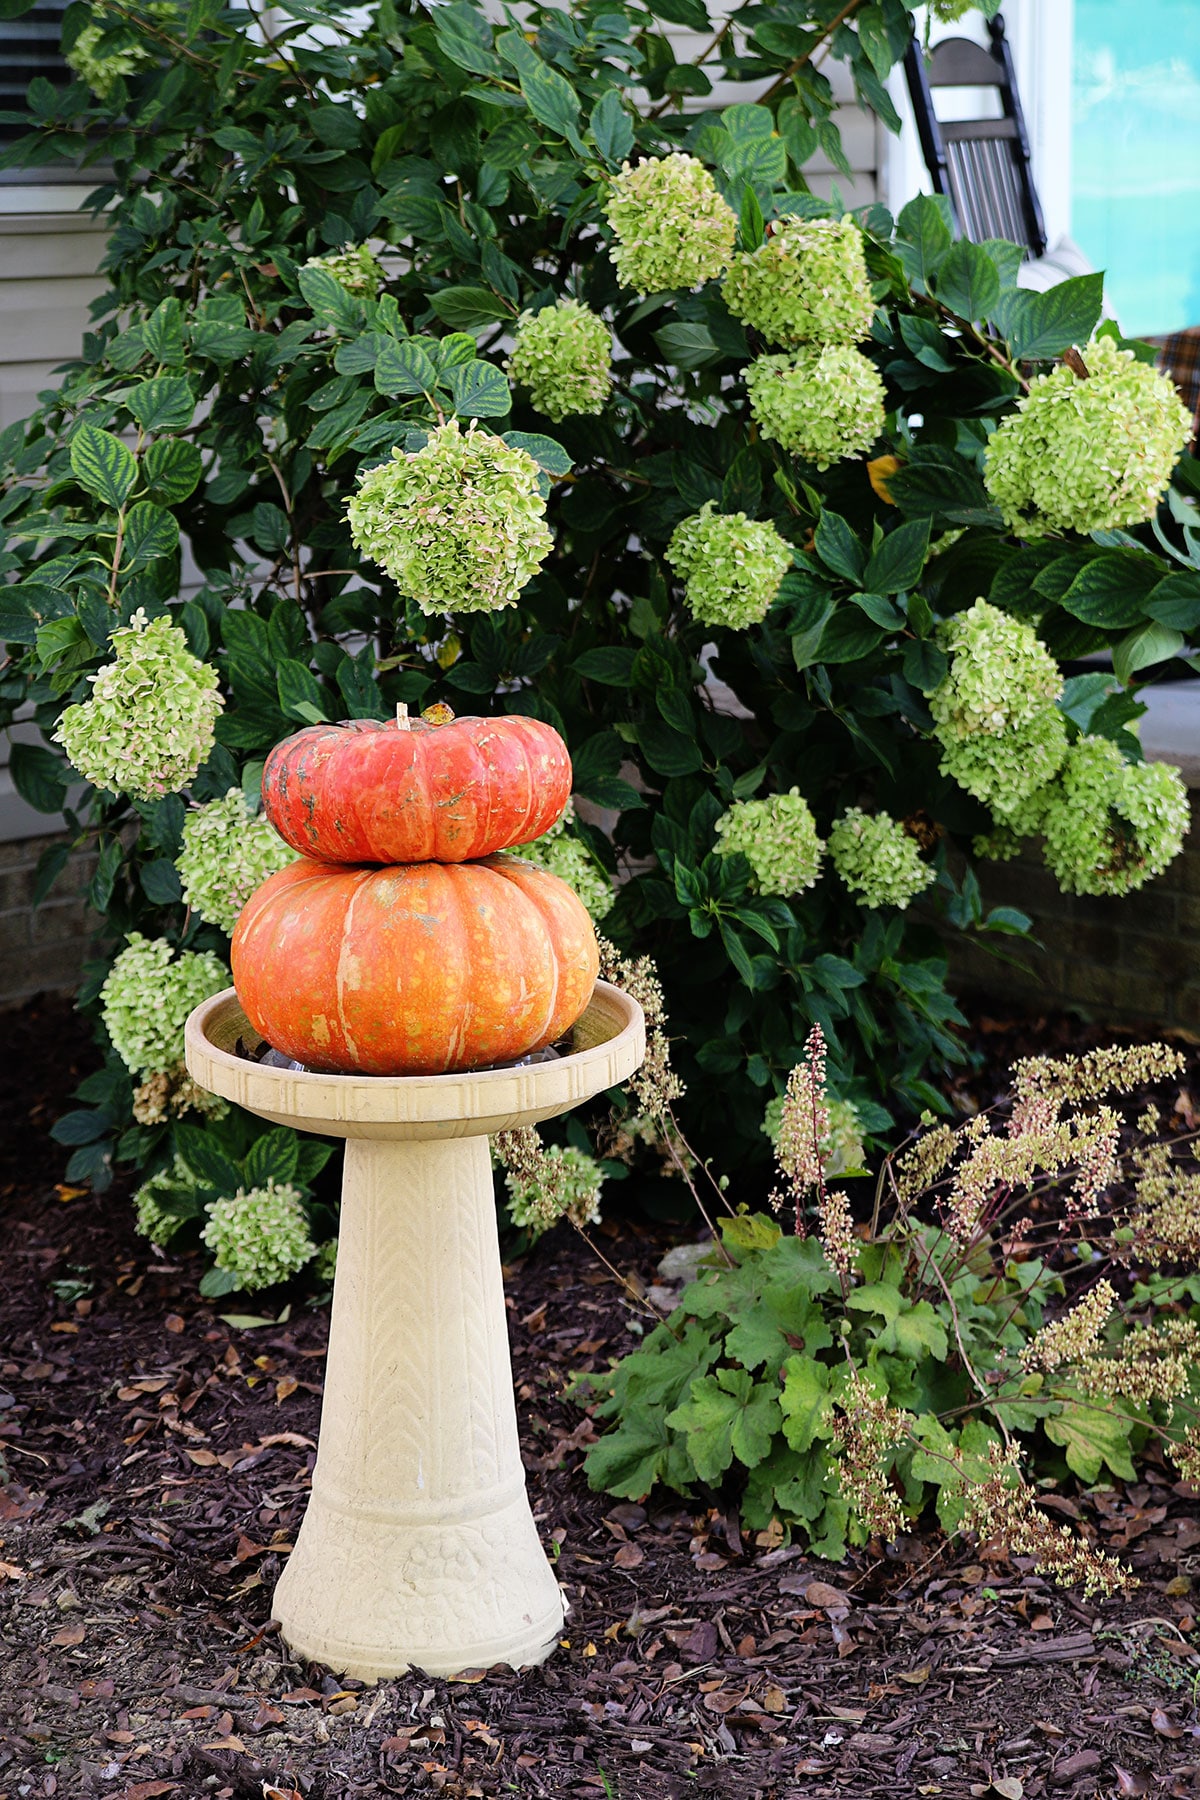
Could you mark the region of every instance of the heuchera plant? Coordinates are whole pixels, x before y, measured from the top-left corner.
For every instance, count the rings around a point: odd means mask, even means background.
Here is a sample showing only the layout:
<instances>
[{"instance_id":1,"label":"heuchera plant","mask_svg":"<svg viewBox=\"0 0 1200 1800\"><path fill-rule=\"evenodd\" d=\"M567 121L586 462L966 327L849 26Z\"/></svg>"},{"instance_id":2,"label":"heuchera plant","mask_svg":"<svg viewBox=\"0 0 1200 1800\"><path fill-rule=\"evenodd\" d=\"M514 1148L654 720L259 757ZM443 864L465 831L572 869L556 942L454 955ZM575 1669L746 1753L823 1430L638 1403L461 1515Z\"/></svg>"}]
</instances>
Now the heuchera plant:
<instances>
[{"instance_id":1,"label":"heuchera plant","mask_svg":"<svg viewBox=\"0 0 1200 1800\"><path fill-rule=\"evenodd\" d=\"M822 56L845 63L864 102L898 125L883 83L913 35L905 0L745 7L712 29L702 0L533 6L519 28L474 4L280 5L263 21L214 1L115 7L71 6L63 36L81 78L64 90L33 82L34 129L7 158L28 167L65 158L105 171L92 203L111 228L93 331L35 417L0 435L3 719L30 707L45 741L12 746L18 790L99 854L89 896L109 935L81 993L113 1052L59 1128L73 1179L105 1184L117 1162L170 1176L177 1157L220 1198L297 1175L288 1155L245 1174L258 1125L196 1110L177 1035L129 1063L115 1005L150 1005L161 964L174 997L223 978L236 888L274 854L254 818L265 754L297 724L429 705L535 713L562 729L574 756L578 866L608 886L591 903L622 950L654 953L667 991L694 1138L740 1169L766 1160L762 1122L817 1021L828 1040L830 1086L870 1132L939 1100L928 1075L961 1054L946 978L945 932L1020 933L1022 915L986 907L969 855L1045 829L1051 868L1083 891L1124 892L1177 851L1186 813L1177 777L1140 768L1137 682L1169 670L1200 623L1197 464L1182 457L1187 420L1169 385L1102 326L1098 275L1037 295L1016 287L1017 248L956 242L943 201L855 213L814 193L804 173L818 151L845 172ZM968 705L958 664L966 643L1009 710ZM1069 798L1094 760L1112 802L1081 818ZM707 33L695 59L679 61L663 22ZM745 82L748 103L709 107L714 78ZM48 892L69 854L64 842L46 853L37 885ZM1067 675L1063 664L1111 649L1113 668ZM129 964L100 998L131 932L147 981ZM228 905L213 888L220 855L231 873Z\"/></svg>"}]
</instances>

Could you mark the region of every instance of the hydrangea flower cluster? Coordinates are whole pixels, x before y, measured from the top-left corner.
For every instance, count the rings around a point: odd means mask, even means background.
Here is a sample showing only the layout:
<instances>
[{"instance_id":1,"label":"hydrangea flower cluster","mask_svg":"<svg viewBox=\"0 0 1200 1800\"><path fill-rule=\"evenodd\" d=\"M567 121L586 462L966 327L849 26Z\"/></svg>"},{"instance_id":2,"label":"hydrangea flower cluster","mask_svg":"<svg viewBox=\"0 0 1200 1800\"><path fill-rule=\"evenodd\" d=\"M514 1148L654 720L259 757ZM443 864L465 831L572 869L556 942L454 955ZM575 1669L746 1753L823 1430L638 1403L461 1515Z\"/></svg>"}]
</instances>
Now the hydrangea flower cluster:
<instances>
[{"instance_id":1,"label":"hydrangea flower cluster","mask_svg":"<svg viewBox=\"0 0 1200 1800\"><path fill-rule=\"evenodd\" d=\"M231 788L222 799L214 800L190 811L183 825L182 848L175 865L181 878L184 900L205 920L231 936L242 908L258 886L271 874L295 861L295 852L282 841L264 814L250 814L241 788Z\"/></svg>"},{"instance_id":2,"label":"hydrangea flower cluster","mask_svg":"<svg viewBox=\"0 0 1200 1800\"><path fill-rule=\"evenodd\" d=\"M552 548L537 464L525 450L510 446L493 434L473 428L464 434L455 419L431 431L424 446L411 454L397 446L391 460L366 472L347 508L355 546L385 569L405 595L411 596L426 613L493 610L513 605Z\"/></svg>"},{"instance_id":3,"label":"hydrangea flower cluster","mask_svg":"<svg viewBox=\"0 0 1200 1800\"><path fill-rule=\"evenodd\" d=\"M1086 379L1064 364L1038 377L991 438L986 457L985 484L1009 526L1027 537L1068 530L1089 533L1097 530L1127 528L1152 518L1178 458L1191 436L1192 421L1172 382L1105 336L1086 345Z\"/></svg>"},{"instance_id":4,"label":"hydrangea flower cluster","mask_svg":"<svg viewBox=\"0 0 1200 1800\"><path fill-rule=\"evenodd\" d=\"M196 1005L220 991L228 983L228 972L217 957L207 952L181 952L176 960L171 944L164 938L150 940L134 931L112 966L100 992L103 1023L116 1052L131 1072L144 1076L181 1065L184 1052L183 1034L187 1016Z\"/></svg>"},{"instance_id":5,"label":"hydrangea flower cluster","mask_svg":"<svg viewBox=\"0 0 1200 1800\"><path fill-rule=\"evenodd\" d=\"M194 1216L199 1210L195 1180L180 1156L176 1155L173 1164L150 1177L134 1194L135 1229L158 1247L164 1247L190 1216Z\"/></svg>"},{"instance_id":6,"label":"hydrangea flower cluster","mask_svg":"<svg viewBox=\"0 0 1200 1800\"><path fill-rule=\"evenodd\" d=\"M833 825L827 844L832 863L848 889L868 907L894 905L902 910L935 879L935 870L922 859L917 842L887 813L871 815L856 807L848 809Z\"/></svg>"},{"instance_id":7,"label":"hydrangea flower cluster","mask_svg":"<svg viewBox=\"0 0 1200 1800\"><path fill-rule=\"evenodd\" d=\"M514 1225L527 1231L535 1238L564 1216L582 1228L599 1221L603 1173L595 1159L575 1147L548 1146L539 1148L538 1158L542 1166L537 1168L509 1167L505 1179L508 1192L508 1211Z\"/></svg>"},{"instance_id":8,"label":"hydrangea flower cluster","mask_svg":"<svg viewBox=\"0 0 1200 1800\"><path fill-rule=\"evenodd\" d=\"M569 801L559 821L539 838L519 847L515 852L519 857L557 876L575 891L594 921L601 921L612 908L616 898L611 879L599 866L584 843L569 830L575 819L573 804Z\"/></svg>"},{"instance_id":9,"label":"hydrangea flower cluster","mask_svg":"<svg viewBox=\"0 0 1200 1800\"><path fill-rule=\"evenodd\" d=\"M247 1292L269 1287L290 1277L315 1256L316 1250L299 1189L271 1179L262 1187L238 1191L233 1197L220 1199L208 1207L208 1220L200 1236L213 1253L216 1266L234 1274Z\"/></svg>"},{"instance_id":10,"label":"hydrangea flower cluster","mask_svg":"<svg viewBox=\"0 0 1200 1800\"><path fill-rule=\"evenodd\" d=\"M332 1287L336 1272L338 1240L336 1236L318 1246L312 1265L312 1274L318 1284Z\"/></svg>"},{"instance_id":11,"label":"hydrangea flower cluster","mask_svg":"<svg viewBox=\"0 0 1200 1800\"><path fill-rule=\"evenodd\" d=\"M1164 763L1127 764L1112 741L1084 735L1068 751L1059 776L1045 796L1040 818L1045 860L1064 891L1090 895L1119 895L1134 891L1162 872L1179 852L1189 823L1188 793L1177 768Z\"/></svg>"},{"instance_id":12,"label":"hydrangea flower cluster","mask_svg":"<svg viewBox=\"0 0 1200 1800\"><path fill-rule=\"evenodd\" d=\"M115 17L96 19L85 25L64 57L69 68L101 99L107 99L119 80L132 76L155 61L155 51L147 41L127 42L123 48L100 49L102 41L112 28L123 21ZM148 19L165 21L177 16L176 7L166 0L152 0L141 9Z\"/></svg>"},{"instance_id":13,"label":"hydrangea flower cluster","mask_svg":"<svg viewBox=\"0 0 1200 1800\"><path fill-rule=\"evenodd\" d=\"M841 344L805 347L793 353L760 356L748 366L745 376L751 411L765 436L824 469L836 461L865 454L882 430L885 417L885 388L875 365L860 350Z\"/></svg>"},{"instance_id":14,"label":"hydrangea flower cluster","mask_svg":"<svg viewBox=\"0 0 1200 1800\"><path fill-rule=\"evenodd\" d=\"M134 1091L132 1098L132 1110L135 1122L148 1126L159 1124L192 1110L214 1120L224 1117L229 1112L229 1102L197 1084L188 1073L185 1062L180 1060L168 1068L151 1072Z\"/></svg>"},{"instance_id":15,"label":"hydrangea flower cluster","mask_svg":"<svg viewBox=\"0 0 1200 1800\"><path fill-rule=\"evenodd\" d=\"M849 1101L832 1097L826 1094L821 1103L827 1115L827 1124L818 1142L821 1163L825 1177L833 1178L863 1170L866 1165L866 1154L861 1121L854 1105ZM776 1147L783 1122L785 1095L777 1095L767 1104L761 1129Z\"/></svg>"},{"instance_id":16,"label":"hydrangea flower cluster","mask_svg":"<svg viewBox=\"0 0 1200 1800\"><path fill-rule=\"evenodd\" d=\"M619 283L642 294L656 294L675 289L689 289L723 274L732 254L737 230L737 216L720 194L710 173L695 157L677 152L633 166L626 162L612 184L603 208L617 240L610 250Z\"/></svg>"},{"instance_id":17,"label":"hydrangea flower cluster","mask_svg":"<svg viewBox=\"0 0 1200 1800\"><path fill-rule=\"evenodd\" d=\"M518 322L513 351L505 367L512 382L528 391L533 408L556 423L567 417L602 413L611 389L611 333L603 320L577 300L565 299L536 313L523 312Z\"/></svg>"},{"instance_id":18,"label":"hydrangea flower cluster","mask_svg":"<svg viewBox=\"0 0 1200 1800\"><path fill-rule=\"evenodd\" d=\"M793 560L792 549L770 522L754 522L745 513L717 514L714 501L676 526L664 556L684 582L688 608L700 623L742 629L764 619Z\"/></svg>"},{"instance_id":19,"label":"hydrangea flower cluster","mask_svg":"<svg viewBox=\"0 0 1200 1800\"><path fill-rule=\"evenodd\" d=\"M1056 704L1062 689L1062 676L1056 661L1039 640L1032 626L981 600L946 622L938 634L951 659L947 674L928 700L943 751L941 768L969 792L993 806L1004 822L1055 775L1066 753L1066 724Z\"/></svg>"},{"instance_id":20,"label":"hydrangea flower cluster","mask_svg":"<svg viewBox=\"0 0 1200 1800\"><path fill-rule=\"evenodd\" d=\"M343 250L313 257L306 262L305 267L323 270L340 283L350 294L367 299L375 299L385 281L385 272L378 260L365 243Z\"/></svg>"},{"instance_id":21,"label":"hydrangea flower cluster","mask_svg":"<svg viewBox=\"0 0 1200 1800\"><path fill-rule=\"evenodd\" d=\"M863 235L853 220L809 219L786 215L776 223L766 241L753 251L736 253L721 290L732 314L777 344L855 344L868 334L875 310L866 267Z\"/></svg>"},{"instance_id":22,"label":"hydrangea flower cluster","mask_svg":"<svg viewBox=\"0 0 1200 1800\"><path fill-rule=\"evenodd\" d=\"M795 786L784 794L734 804L715 824L717 854L741 853L749 862L758 893L785 896L799 893L816 884L819 875L824 844L819 836L811 810Z\"/></svg>"},{"instance_id":23,"label":"hydrangea flower cluster","mask_svg":"<svg viewBox=\"0 0 1200 1800\"><path fill-rule=\"evenodd\" d=\"M140 608L127 626L111 633L115 659L89 678L93 689L89 699L65 709L53 740L62 744L72 765L98 788L148 801L185 787L213 749L215 720L223 707L216 670L190 653L184 633L164 615L150 622Z\"/></svg>"}]
</instances>

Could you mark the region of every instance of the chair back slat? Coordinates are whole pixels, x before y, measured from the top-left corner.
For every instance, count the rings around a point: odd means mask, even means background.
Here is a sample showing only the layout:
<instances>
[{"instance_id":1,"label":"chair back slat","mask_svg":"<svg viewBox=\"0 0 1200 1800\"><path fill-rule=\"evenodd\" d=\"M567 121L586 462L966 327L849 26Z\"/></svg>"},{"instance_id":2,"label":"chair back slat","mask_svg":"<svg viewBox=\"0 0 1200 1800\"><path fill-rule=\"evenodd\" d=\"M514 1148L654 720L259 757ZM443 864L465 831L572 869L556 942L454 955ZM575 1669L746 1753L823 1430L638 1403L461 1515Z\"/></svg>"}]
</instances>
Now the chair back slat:
<instances>
[{"instance_id":1,"label":"chair back slat","mask_svg":"<svg viewBox=\"0 0 1200 1800\"><path fill-rule=\"evenodd\" d=\"M922 149L935 191L950 198L960 232L973 242L999 236L1024 245L1033 257L1042 256L1047 246L1040 206L1032 180L1029 145L1002 16L998 14L989 24L990 50L961 38L946 39L935 47L927 64L915 40L906 55L906 72ZM998 97L1002 116L942 122L935 113L933 88L990 88Z\"/></svg>"}]
</instances>

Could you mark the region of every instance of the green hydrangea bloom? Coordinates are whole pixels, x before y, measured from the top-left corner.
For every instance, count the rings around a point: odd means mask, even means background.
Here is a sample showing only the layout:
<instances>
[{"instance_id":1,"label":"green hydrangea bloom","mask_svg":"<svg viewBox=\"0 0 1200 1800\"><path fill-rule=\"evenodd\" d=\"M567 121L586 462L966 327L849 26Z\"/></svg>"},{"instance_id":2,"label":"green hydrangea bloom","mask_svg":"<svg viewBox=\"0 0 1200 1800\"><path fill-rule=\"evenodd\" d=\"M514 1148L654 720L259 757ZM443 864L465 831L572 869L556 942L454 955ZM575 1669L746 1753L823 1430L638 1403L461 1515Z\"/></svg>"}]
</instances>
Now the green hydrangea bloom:
<instances>
[{"instance_id":1,"label":"green hydrangea bloom","mask_svg":"<svg viewBox=\"0 0 1200 1800\"><path fill-rule=\"evenodd\" d=\"M863 234L852 219L808 219L786 215L777 222L767 240L754 251L736 253L721 289L732 314L777 344L855 344L868 335L875 310L866 267Z\"/></svg>"},{"instance_id":2,"label":"green hydrangea bloom","mask_svg":"<svg viewBox=\"0 0 1200 1800\"><path fill-rule=\"evenodd\" d=\"M556 423L569 416L601 414L611 391L611 333L604 321L577 300L565 299L536 313L524 312L520 315L512 353L505 367L512 382L528 391L533 408Z\"/></svg>"},{"instance_id":3,"label":"green hydrangea bloom","mask_svg":"<svg viewBox=\"0 0 1200 1800\"><path fill-rule=\"evenodd\" d=\"M176 1155L172 1166L161 1170L146 1181L134 1194L135 1229L157 1246L164 1247L190 1216L195 1217L200 1211L195 1179L180 1156Z\"/></svg>"},{"instance_id":4,"label":"green hydrangea bloom","mask_svg":"<svg viewBox=\"0 0 1200 1800\"><path fill-rule=\"evenodd\" d=\"M1064 891L1089 895L1121 895L1136 890L1161 873L1180 851L1190 820L1188 793L1177 768L1163 763L1127 764L1112 741L1086 735L1071 746L1059 776L1046 796L1041 822L1045 860Z\"/></svg>"},{"instance_id":5,"label":"green hydrangea bloom","mask_svg":"<svg viewBox=\"0 0 1200 1800\"><path fill-rule=\"evenodd\" d=\"M866 1154L861 1121L856 1109L851 1102L826 1095L823 1102L828 1113L829 1127L819 1144L825 1177L830 1179L863 1171L866 1165ZM784 1105L784 1095L777 1095L767 1104L761 1128L775 1146L778 1142Z\"/></svg>"},{"instance_id":6,"label":"green hydrangea bloom","mask_svg":"<svg viewBox=\"0 0 1200 1800\"><path fill-rule=\"evenodd\" d=\"M834 867L849 890L868 907L891 905L903 909L935 879L935 869L922 859L917 842L887 813L871 815L854 806L833 823L827 848Z\"/></svg>"},{"instance_id":7,"label":"green hydrangea bloom","mask_svg":"<svg viewBox=\"0 0 1200 1800\"><path fill-rule=\"evenodd\" d=\"M754 522L744 513L718 514L712 501L675 528L664 557L684 582L688 608L700 623L742 629L764 619L793 560L792 549L770 522Z\"/></svg>"},{"instance_id":8,"label":"green hydrangea bloom","mask_svg":"<svg viewBox=\"0 0 1200 1800\"><path fill-rule=\"evenodd\" d=\"M244 1191L240 1189L232 1198L222 1198L208 1207L208 1220L200 1236L213 1253L216 1266L236 1275L242 1288L248 1291L269 1287L290 1277L317 1254L299 1189L270 1179L264 1186Z\"/></svg>"},{"instance_id":9,"label":"green hydrangea bloom","mask_svg":"<svg viewBox=\"0 0 1200 1800\"><path fill-rule=\"evenodd\" d=\"M972 841L972 852L977 859L998 862L1012 861L1021 854L1023 834L1018 832L1012 824L1007 822L997 822L992 832L975 836Z\"/></svg>"},{"instance_id":10,"label":"green hydrangea bloom","mask_svg":"<svg viewBox=\"0 0 1200 1800\"><path fill-rule=\"evenodd\" d=\"M928 700L942 750L941 770L1005 818L1054 777L1067 750L1066 724L1056 704L1063 682L1057 662L1041 643L1032 626L981 600L940 627L938 636L950 659L947 674Z\"/></svg>"},{"instance_id":11,"label":"green hydrangea bloom","mask_svg":"<svg viewBox=\"0 0 1200 1800\"><path fill-rule=\"evenodd\" d=\"M978 6L980 0L929 0L931 17L942 23L956 23Z\"/></svg>"},{"instance_id":12,"label":"green hydrangea bloom","mask_svg":"<svg viewBox=\"0 0 1200 1800\"><path fill-rule=\"evenodd\" d=\"M784 794L734 804L715 824L717 854L742 853L750 864L758 893L785 896L799 893L815 885L819 875L824 844L819 836L811 810L795 786Z\"/></svg>"},{"instance_id":13,"label":"green hydrangea bloom","mask_svg":"<svg viewBox=\"0 0 1200 1800\"><path fill-rule=\"evenodd\" d=\"M939 628L938 639L950 658L949 670L928 701L941 740L958 741L983 734L993 736L1027 725L1059 699L1064 685L1058 663L1038 638L1033 627L980 599L969 609L953 616Z\"/></svg>"},{"instance_id":14,"label":"green hydrangea bloom","mask_svg":"<svg viewBox=\"0 0 1200 1800\"><path fill-rule=\"evenodd\" d=\"M186 787L213 748L215 720L223 707L216 671L190 653L184 633L165 614L149 623L140 608L128 625L111 633L115 659L89 678L93 688L89 699L65 709L54 737L79 773L99 788L149 801Z\"/></svg>"},{"instance_id":15,"label":"green hydrangea bloom","mask_svg":"<svg viewBox=\"0 0 1200 1800\"><path fill-rule=\"evenodd\" d=\"M263 880L296 859L296 852L282 841L264 813L250 814L242 789L233 788L223 797L191 810L183 823L182 848L175 865L181 878L184 901L204 919L231 936L242 908Z\"/></svg>"},{"instance_id":16,"label":"green hydrangea bloom","mask_svg":"<svg viewBox=\"0 0 1200 1800\"><path fill-rule=\"evenodd\" d=\"M164 938L150 940L138 932L128 934L127 945L117 957L100 992L103 1024L117 1053L130 1071L142 1077L181 1065L184 1055L184 1025L194 1007L228 985L228 970L212 953L184 951L175 958L171 944Z\"/></svg>"},{"instance_id":17,"label":"green hydrangea bloom","mask_svg":"<svg viewBox=\"0 0 1200 1800\"><path fill-rule=\"evenodd\" d=\"M600 1198L604 1175L595 1159L575 1147L548 1146L541 1153L555 1165L553 1205L558 1217L566 1217L581 1228L598 1222L600 1218ZM534 1238L540 1237L552 1221L548 1219L546 1198L533 1180L509 1169L505 1178L508 1195L507 1209L514 1225L527 1231Z\"/></svg>"},{"instance_id":18,"label":"green hydrangea bloom","mask_svg":"<svg viewBox=\"0 0 1200 1800\"><path fill-rule=\"evenodd\" d=\"M108 99L119 80L125 79L154 63L160 54L152 43L133 36L128 27L124 34L126 41L119 47L104 48L104 40L115 28L127 24L119 15L106 13L99 9L103 15L85 25L64 57L69 68L101 99ZM177 8L167 0L152 0L139 9L147 19L160 22L178 18Z\"/></svg>"},{"instance_id":19,"label":"green hydrangea bloom","mask_svg":"<svg viewBox=\"0 0 1200 1800\"><path fill-rule=\"evenodd\" d=\"M386 278L384 269L367 245L361 244L343 250L309 258L304 267L324 270L341 284L350 294L369 299L376 298Z\"/></svg>"},{"instance_id":20,"label":"green hydrangea bloom","mask_svg":"<svg viewBox=\"0 0 1200 1800\"><path fill-rule=\"evenodd\" d=\"M836 344L804 348L792 353L761 356L749 365L745 377L752 413L764 435L823 469L838 460L864 455L881 432L885 417L885 386L873 363L856 348Z\"/></svg>"},{"instance_id":21,"label":"green hydrangea bloom","mask_svg":"<svg viewBox=\"0 0 1200 1800\"><path fill-rule=\"evenodd\" d=\"M455 419L431 432L424 446L411 454L397 446L391 460L366 472L347 508L355 546L385 569L403 593L412 597L424 612L493 610L513 605L554 546L547 524L538 465L528 453L475 426L464 434Z\"/></svg>"},{"instance_id":22,"label":"green hydrangea bloom","mask_svg":"<svg viewBox=\"0 0 1200 1800\"><path fill-rule=\"evenodd\" d=\"M316 1281L321 1285L332 1286L335 1279L338 1247L338 1240L336 1236L318 1246L312 1265L312 1273Z\"/></svg>"},{"instance_id":23,"label":"green hydrangea bloom","mask_svg":"<svg viewBox=\"0 0 1200 1800\"><path fill-rule=\"evenodd\" d=\"M1028 537L1069 530L1088 533L1098 530L1128 528L1152 518L1178 458L1191 436L1192 421L1172 382L1104 336L1085 346L1087 378L1080 377L1066 364L1033 379L1030 390L992 436L986 455L984 483L1011 528Z\"/></svg>"},{"instance_id":24,"label":"green hydrangea bloom","mask_svg":"<svg viewBox=\"0 0 1200 1800\"><path fill-rule=\"evenodd\" d=\"M1027 724L995 735L982 734L957 740L942 740L941 770L1008 822L1056 774L1067 751L1067 736L1064 718L1056 706L1048 706Z\"/></svg>"},{"instance_id":25,"label":"green hydrangea bloom","mask_svg":"<svg viewBox=\"0 0 1200 1800\"><path fill-rule=\"evenodd\" d=\"M603 208L617 240L610 250L619 283L644 295L678 289L689 289L721 275L730 261L737 230L737 216L720 194L710 172L693 156L677 152L632 166L626 162L612 184Z\"/></svg>"},{"instance_id":26,"label":"green hydrangea bloom","mask_svg":"<svg viewBox=\"0 0 1200 1800\"><path fill-rule=\"evenodd\" d=\"M577 893L593 920L600 921L610 912L616 897L614 887L607 873L597 863L584 843L569 830L575 819L573 804L569 801L559 820L542 836L518 848L516 852L521 858L559 877Z\"/></svg>"}]
</instances>

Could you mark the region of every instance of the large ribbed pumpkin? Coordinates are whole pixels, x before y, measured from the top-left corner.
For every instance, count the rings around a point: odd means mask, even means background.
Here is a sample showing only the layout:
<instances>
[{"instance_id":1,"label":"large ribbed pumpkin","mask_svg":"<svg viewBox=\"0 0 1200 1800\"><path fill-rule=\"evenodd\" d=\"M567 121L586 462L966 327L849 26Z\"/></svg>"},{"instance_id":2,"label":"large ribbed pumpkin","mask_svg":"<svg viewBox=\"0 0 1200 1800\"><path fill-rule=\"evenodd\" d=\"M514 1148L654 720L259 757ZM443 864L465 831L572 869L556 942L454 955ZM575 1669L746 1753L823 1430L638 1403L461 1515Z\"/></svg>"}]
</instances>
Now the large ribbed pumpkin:
<instances>
[{"instance_id":1,"label":"large ribbed pumpkin","mask_svg":"<svg viewBox=\"0 0 1200 1800\"><path fill-rule=\"evenodd\" d=\"M321 860L345 863L466 862L536 839L560 818L571 792L571 763L562 737L547 723L520 716L452 719L447 722L362 720L308 727L275 747L266 762L262 784L265 811L279 835L298 852Z\"/></svg>"},{"instance_id":2,"label":"large ribbed pumpkin","mask_svg":"<svg viewBox=\"0 0 1200 1800\"><path fill-rule=\"evenodd\" d=\"M498 857L470 864L345 867L301 859L261 884L241 913L231 947L236 992L249 1021L272 1046L314 1070L382 1075L423 1075L468 1070L521 1057L554 1041L582 1015L599 972L593 923L575 893L558 877L511 858Z\"/></svg>"}]
</instances>

